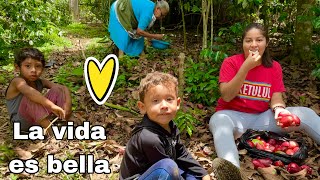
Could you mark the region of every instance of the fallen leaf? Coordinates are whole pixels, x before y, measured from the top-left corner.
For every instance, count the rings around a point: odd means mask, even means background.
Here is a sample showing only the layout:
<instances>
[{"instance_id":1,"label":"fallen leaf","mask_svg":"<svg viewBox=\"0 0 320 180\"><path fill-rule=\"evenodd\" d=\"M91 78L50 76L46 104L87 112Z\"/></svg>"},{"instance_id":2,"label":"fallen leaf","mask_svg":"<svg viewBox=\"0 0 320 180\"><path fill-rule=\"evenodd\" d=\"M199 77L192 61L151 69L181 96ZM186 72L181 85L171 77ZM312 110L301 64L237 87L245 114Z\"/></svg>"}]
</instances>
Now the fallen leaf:
<instances>
[{"instance_id":1,"label":"fallen leaf","mask_svg":"<svg viewBox=\"0 0 320 180\"><path fill-rule=\"evenodd\" d=\"M31 152L26 150L21 149L20 147L16 147L15 149L14 147L14 150L18 155L20 159L24 160L31 159L33 156Z\"/></svg>"},{"instance_id":2,"label":"fallen leaf","mask_svg":"<svg viewBox=\"0 0 320 180\"><path fill-rule=\"evenodd\" d=\"M90 174L90 180L95 180L108 179L108 176L105 174L99 174L93 173L95 174Z\"/></svg>"},{"instance_id":3,"label":"fallen leaf","mask_svg":"<svg viewBox=\"0 0 320 180\"><path fill-rule=\"evenodd\" d=\"M271 165L270 167L262 168L258 168L257 171L263 176L265 180L279 180L284 179L283 177L278 175L276 170L274 166Z\"/></svg>"},{"instance_id":4,"label":"fallen leaf","mask_svg":"<svg viewBox=\"0 0 320 180\"><path fill-rule=\"evenodd\" d=\"M248 153L249 152L245 149L242 149L238 151L240 155L244 155Z\"/></svg>"},{"instance_id":5,"label":"fallen leaf","mask_svg":"<svg viewBox=\"0 0 320 180\"><path fill-rule=\"evenodd\" d=\"M29 151L33 153L37 152L38 151L43 148L46 144L42 142L40 142L38 143L29 145L28 150Z\"/></svg>"},{"instance_id":6,"label":"fallen leaf","mask_svg":"<svg viewBox=\"0 0 320 180\"><path fill-rule=\"evenodd\" d=\"M200 151L193 153L198 157L207 157L207 155L202 152L204 151Z\"/></svg>"}]
</instances>

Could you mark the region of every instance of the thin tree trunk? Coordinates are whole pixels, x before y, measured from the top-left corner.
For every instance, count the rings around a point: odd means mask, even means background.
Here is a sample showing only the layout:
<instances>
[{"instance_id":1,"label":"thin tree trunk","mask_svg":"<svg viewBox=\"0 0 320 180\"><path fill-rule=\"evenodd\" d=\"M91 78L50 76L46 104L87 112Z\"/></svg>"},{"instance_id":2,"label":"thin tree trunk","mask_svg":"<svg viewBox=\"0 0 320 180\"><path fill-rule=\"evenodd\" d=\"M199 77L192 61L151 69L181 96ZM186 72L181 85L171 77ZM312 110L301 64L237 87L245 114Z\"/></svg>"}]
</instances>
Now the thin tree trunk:
<instances>
[{"instance_id":1,"label":"thin tree trunk","mask_svg":"<svg viewBox=\"0 0 320 180\"><path fill-rule=\"evenodd\" d=\"M79 5L79 1L77 0L71 0L69 1L71 16L72 14L73 21L78 22L79 22L80 16Z\"/></svg>"},{"instance_id":2,"label":"thin tree trunk","mask_svg":"<svg viewBox=\"0 0 320 180\"><path fill-rule=\"evenodd\" d=\"M207 26L206 11L207 7L205 6L207 5L206 0L202 0L202 11L203 25L203 29L202 44L202 49L206 49L207 47Z\"/></svg>"},{"instance_id":3,"label":"thin tree trunk","mask_svg":"<svg viewBox=\"0 0 320 180\"><path fill-rule=\"evenodd\" d=\"M186 28L184 15L183 2L180 0L179 2L181 11L183 26L183 32L184 46L184 50L186 50L187 49L186 44L187 39L186 36Z\"/></svg>"},{"instance_id":4,"label":"thin tree trunk","mask_svg":"<svg viewBox=\"0 0 320 180\"><path fill-rule=\"evenodd\" d=\"M294 65L309 64L308 62L311 58L311 52L312 38L313 28L311 20L312 16L313 15L311 9L313 4L314 5L315 4L315 0L297 0L297 13L295 31L294 41L294 45L293 50L290 57L290 64Z\"/></svg>"},{"instance_id":5,"label":"thin tree trunk","mask_svg":"<svg viewBox=\"0 0 320 180\"><path fill-rule=\"evenodd\" d=\"M213 8L213 0L211 0L211 36L210 47L212 51L213 45L213 21L214 17Z\"/></svg>"},{"instance_id":6,"label":"thin tree trunk","mask_svg":"<svg viewBox=\"0 0 320 180\"><path fill-rule=\"evenodd\" d=\"M178 94L181 99L181 103L182 105L184 86L185 82L184 78L185 80L184 73L184 65L185 55L184 53L180 53L178 57L179 60L178 75L179 90Z\"/></svg>"},{"instance_id":7,"label":"thin tree trunk","mask_svg":"<svg viewBox=\"0 0 320 180\"><path fill-rule=\"evenodd\" d=\"M210 5L211 0L202 0L202 8L203 24L203 38L202 49L206 49L208 47L207 43L208 37L208 32L207 28L208 24L208 19L209 15Z\"/></svg>"}]
</instances>

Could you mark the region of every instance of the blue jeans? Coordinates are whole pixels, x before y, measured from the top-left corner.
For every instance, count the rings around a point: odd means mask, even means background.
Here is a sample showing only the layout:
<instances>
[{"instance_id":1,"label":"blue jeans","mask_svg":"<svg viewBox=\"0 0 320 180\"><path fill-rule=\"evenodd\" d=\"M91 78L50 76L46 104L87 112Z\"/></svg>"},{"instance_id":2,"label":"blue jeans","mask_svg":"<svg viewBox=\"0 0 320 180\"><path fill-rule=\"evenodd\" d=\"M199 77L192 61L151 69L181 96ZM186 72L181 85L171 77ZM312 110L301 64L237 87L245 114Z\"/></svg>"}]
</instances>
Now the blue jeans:
<instances>
[{"instance_id":1,"label":"blue jeans","mask_svg":"<svg viewBox=\"0 0 320 180\"><path fill-rule=\"evenodd\" d=\"M184 179L188 180L192 180L196 179L195 177L190 174L183 171L184 170L179 169L178 165L172 159L168 158L160 160L154 164L145 172L137 179L142 180L179 180L184 178Z\"/></svg>"}]
</instances>

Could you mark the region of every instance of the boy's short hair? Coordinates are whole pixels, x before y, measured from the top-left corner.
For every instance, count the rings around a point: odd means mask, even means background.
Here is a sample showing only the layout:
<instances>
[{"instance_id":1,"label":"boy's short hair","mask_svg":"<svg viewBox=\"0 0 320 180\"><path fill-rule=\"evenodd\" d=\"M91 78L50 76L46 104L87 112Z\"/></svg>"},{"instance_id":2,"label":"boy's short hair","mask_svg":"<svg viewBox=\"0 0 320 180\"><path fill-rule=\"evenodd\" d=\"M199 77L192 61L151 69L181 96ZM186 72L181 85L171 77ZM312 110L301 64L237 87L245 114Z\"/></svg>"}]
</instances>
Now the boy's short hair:
<instances>
[{"instance_id":1,"label":"boy's short hair","mask_svg":"<svg viewBox=\"0 0 320 180\"><path fill-rule=\"evenodd\" d=\"M44 68L45 66L45 60L44 56L42 52L35 48L27 47L28 48L23 48L16 52L15 56L15 60L14 63L18 65L20 67L22 62L26 59L29 58L31 58L40 61L42 64Z\"/></svg>"},{"instance_id":2,"label":"boy's short hair","mask_svg":"<svg viewBox=\"0 0 320 180\"><path fill-rule=\"evenodd\" d=\"M155 71L156 72L148 73L146 76L146 77L141 80L140 85L138 88L139 95L140 101L142 101L143 103L145 95L150 88L159 85L163 85L167 86L170 84L174 85L175 87L176 95L178 95L178 82L177 78L170 74L166 73L159 72Z\"/></svg>"}]
</instances>

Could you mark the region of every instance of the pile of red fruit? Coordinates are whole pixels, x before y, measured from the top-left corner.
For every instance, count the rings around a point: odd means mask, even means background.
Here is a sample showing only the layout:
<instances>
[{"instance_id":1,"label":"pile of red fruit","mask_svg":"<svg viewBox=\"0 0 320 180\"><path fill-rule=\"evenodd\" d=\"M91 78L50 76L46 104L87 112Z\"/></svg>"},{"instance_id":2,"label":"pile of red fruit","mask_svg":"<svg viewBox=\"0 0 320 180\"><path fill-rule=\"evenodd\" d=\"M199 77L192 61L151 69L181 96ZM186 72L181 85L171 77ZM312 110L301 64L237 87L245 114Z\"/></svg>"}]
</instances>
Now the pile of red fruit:
<instances>
[{"instance_id":1,"label":"pile of red fruit","mask_svg":"<svg viewBox=\"0 0 320 180\"><path fill-rule=\"evenodd\" d=\"M273 162L271 159L267 158L262 158L264 159L253 159L252 162L254 166L254 169L269 167L272 165L285 168L288 172L292 174L292 173L296 173L306 168L307 174L311 175L312 173L312 168L307 165L304 165L300 166L297 164L293 162L292 162L287 165L283 165L285 164L281 161L280 160L276 161Z\"/></svg>"},{"instance_id":2,"label":"pile of red fruit","mask_svg":"<svg viewBox=\"0 0 320 180\"><path fill-rule=\"evenodd\" d=\"M269 152L283 154L292 155L296 153L299 149L300 148L298 143L292 140L288 141L285 141L273 139L271 138L266 141L264 140L259 136L257 136L257 137L253 139L247 140L248 145L253 148L255 148L259 150L263 150Z\"/></svg>"},{"instance_id":3,"label":"pile of red fruit","mask_svg":"<svg viewBox=\"0 0 320 180\"><path fill-rule=\"evenodd\" d=\"M278 118L279 118L278 122L278 126L279 125L283 128L285 128L291 126L298 126L300 125L300 121L299 117L293 114L289 114L279 113Z\"/></svg>"}]
</instances>

